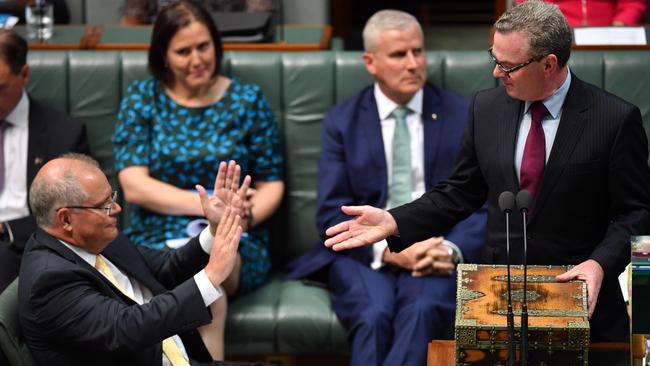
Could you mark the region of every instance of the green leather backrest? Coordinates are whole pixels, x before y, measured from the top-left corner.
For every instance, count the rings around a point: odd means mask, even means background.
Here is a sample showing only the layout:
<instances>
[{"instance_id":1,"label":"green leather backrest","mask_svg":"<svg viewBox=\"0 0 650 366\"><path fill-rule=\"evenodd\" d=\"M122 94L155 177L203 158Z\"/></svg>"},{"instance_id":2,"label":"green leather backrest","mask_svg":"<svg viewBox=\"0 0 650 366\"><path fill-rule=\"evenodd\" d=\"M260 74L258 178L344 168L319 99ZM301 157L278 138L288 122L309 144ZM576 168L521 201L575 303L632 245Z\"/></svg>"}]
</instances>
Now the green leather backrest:
<instances>
[{"instance_id":1,"label":"green leather backrest","mask_svg":"<svg viewBox=\"0 0 650 366\"><path fill-rule=\"evenodd\" d=\"M317 164L320 153L320 137L323 114L333 105L344 100L372 81L364 66L361 52L338 51L300 53L254 52L227 52L221 67L223 72L260 85L274 111L281 129L281 138L285 159L285 173L286 191L283 206L273 222L275 258L283 262L296 256L311 248L318 239L314 215L315 211ZM109 52L105 51L33 51L28 55L31 72L28 89L32 96L85 121L91 140L90 146L92 155L97 158L113 183L115 178L110 140L121 98L131 81L148 77L146 53L138 51ZM646 124L646 131L650 131L650 72L650 51L583 51L573 53L570 63L571 69L581 78L614 93L640 107ZM497 82L492 76L493 65L485 51L435 51L427 53L427 78L442 87L467 96L479 90L496 86Z\"/></svg>"},{"instance_id":2,"label":"green leather backrest","mask_svg":"<svg viewBox=\"0 0 650 366\"><path fill-rule=\"evenodd\" d=\"M30 351L25 342L19 325L18 312L18 279L15 279L0 295L0 350L11 366L31 366L35 364Z\"/></svg>"}]
</instances>

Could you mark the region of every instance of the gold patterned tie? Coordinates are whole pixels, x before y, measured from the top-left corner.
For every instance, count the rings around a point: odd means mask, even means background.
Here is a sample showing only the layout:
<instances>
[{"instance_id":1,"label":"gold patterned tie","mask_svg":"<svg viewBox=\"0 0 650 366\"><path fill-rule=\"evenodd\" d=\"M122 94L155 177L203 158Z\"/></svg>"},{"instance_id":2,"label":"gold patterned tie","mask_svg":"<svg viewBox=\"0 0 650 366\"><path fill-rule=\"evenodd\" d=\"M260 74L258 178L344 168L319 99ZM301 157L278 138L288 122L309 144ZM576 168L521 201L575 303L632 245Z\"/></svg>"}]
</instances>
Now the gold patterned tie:
<instances>
[{"instance_id":1,"label":"gold patterned tie","mask_svg":"<svg viewBox=\"0 0 650 366\"><path fill-rule=\"evenodd\" d=\"M162 348L164 353L170 362L172 366L191 366L184 357L180 349L171 337L170 337L162 341ZM96 256L95 268L101 273L119 290L125 295L130 298L132 298L126 291L117 281L107 264L100 255Z\"/></svg>"}]
</instances>

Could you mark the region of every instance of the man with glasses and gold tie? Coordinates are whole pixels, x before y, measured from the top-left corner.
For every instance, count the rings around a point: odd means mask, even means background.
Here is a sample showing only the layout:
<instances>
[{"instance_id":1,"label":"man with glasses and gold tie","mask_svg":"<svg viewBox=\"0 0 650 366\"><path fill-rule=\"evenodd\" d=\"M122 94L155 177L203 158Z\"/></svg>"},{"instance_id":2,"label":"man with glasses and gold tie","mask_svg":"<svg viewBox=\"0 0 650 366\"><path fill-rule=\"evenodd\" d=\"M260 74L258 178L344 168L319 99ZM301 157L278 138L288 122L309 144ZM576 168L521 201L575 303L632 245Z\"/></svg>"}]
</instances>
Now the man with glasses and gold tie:
<instances>
[{"instance_id":1,"label":"man with glasses and gold tie","mask_svg":"<svg viewBox=\"0 0 650 366\"><path fill-rule=\"evenodd\" d=\"M28 346L36 362L43 365L157 365L185 366L209 356L198 336L213 317L208 308L222 295L218 287L233 269L241 230L239 214L250 180L248 176L239 187L240 167L233 162L220 164L212 196L208 196L203 186L197 187L209 226L185 246L177 250L165 252L134 245L118 232L117 216L121 211L114 192L96 161L85 155L66 154L45 164L30 187L30 205L39 227L27 244L19 276L19 320ZM207 364L230 365L227 361Z\"/></svg>"},{"instance_id":2,"label":"man with glasses and gold tie","mask_svg":"<svg viewBox=\"0 0 650 366\"><path fill-rule=\"evenodd\" d=\"M488 201L488 237L481 261L485 263L506 263L505 223L497 201L501 192L526 190L532 194L532 204L527 226L528 264L576 266L557 278L561 281L578 279L587 281L591 341L623 341L629 338L629 320L617 278L630 260L630 235L650 233L650 170L648 166L648 144L639 108L579 79L567 66L572 44L571 29L557 6L540 1L530 0L510 9L496 21L493 42L489 55L494 62L493 75L504 85L477 93L470 104L468 128L454 170L449 178L416 201L388 211L370 207L343 207L344 213L355 217L327 230L328 239L324 244L338 251L367 245L388 237L389 249L400 252L419 240L444 231ZM511 253L514 263L522 263L523 229L522 217L517 210L511 219Z\"/></svg>"},{"instance_id":3,"label":"man with glasses and gold tie","mask_svg":"<svg viewBox=\"0 0 650 366\"><path fill-rule=\"evenodd\" d=\"M377 81L326 113L324 120L323 147L319 164L317 214L317 223L322 235L326 228L347 219L339 210L340 205L371 205L390 208L401 205L418 197L448 175L452 168L455 155L459 148L467 118L467 99L444 90L426 82L426 64L422 30L415 17L401 11L386 10L375 13L368 21L363 32L365 50L363 58L367 70ZM396 254L386 250L386 241L378 241L369 247L348 253L335 254L318 242L313 250L297 260L290 277L297 278L323 273L328 273L322 280L328 284L334 311L347 329L351 346L351 365L422 365L426 363L427 344L431 339L451 337L455 305L455 264L463 258L471 262L477 261L484 240L485 214L477 214L452 229L423 239L404 252Z\"/></svg>"}]
</instances>

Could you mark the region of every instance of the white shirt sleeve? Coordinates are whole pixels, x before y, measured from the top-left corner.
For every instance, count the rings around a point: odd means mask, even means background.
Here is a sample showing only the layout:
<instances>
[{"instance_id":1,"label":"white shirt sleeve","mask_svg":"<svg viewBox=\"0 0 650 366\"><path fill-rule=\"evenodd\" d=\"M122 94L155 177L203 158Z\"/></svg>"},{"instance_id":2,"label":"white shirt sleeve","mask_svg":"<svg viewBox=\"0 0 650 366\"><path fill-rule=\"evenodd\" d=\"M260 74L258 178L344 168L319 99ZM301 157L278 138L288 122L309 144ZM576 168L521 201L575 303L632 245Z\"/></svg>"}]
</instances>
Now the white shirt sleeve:
<instances>
[{"instance_id":1,"label":"white shirt sleeve","mask_svg":"<svg viewBox=\"0 0 650 366\"><path fill-rule=\"evenodd\" d=\"M383 240L373 244L373 260L370 265L372 269L377 270L381 269L385 264L383 261L383 254L387 246L387 240Z\"/></svg>"},{"instance_id":2,"label":"white shirt sleeve","mask_svg":"<svg viewBox=\"0 0 650 366\"><path fill-rule=\"evenodd\" d=\"M202 270L193 277L200 292L206 307L208 306L218 299L223 295L221 291L218 287L214 287L204 270ZM210 232L208 226L200 233L199 240L201 247L206 254L209 254L211 250L214 238Z\"/></svg>"}]
</instances>

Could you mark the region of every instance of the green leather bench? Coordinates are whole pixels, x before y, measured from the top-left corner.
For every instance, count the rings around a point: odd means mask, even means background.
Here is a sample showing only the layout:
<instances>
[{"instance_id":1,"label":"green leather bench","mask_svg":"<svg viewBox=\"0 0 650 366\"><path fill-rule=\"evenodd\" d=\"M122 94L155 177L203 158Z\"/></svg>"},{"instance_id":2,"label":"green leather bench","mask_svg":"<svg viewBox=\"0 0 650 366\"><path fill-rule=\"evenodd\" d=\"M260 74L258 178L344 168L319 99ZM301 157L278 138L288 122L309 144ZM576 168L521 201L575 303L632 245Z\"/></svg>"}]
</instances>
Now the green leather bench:
<instances>
[{"instance_id":1,"label":"green leather bench","mask_svg":"<svg viewBox=\"0 0 650 366\"><path fill-rule=\"evenodd\" d=\"M328 51L309 53L227 53L223 65L224 72L260 84L279 121L286 165L285 178L287 189L281 210L272 221L274 266L279 273L286 262L309 249L318 239L314 218L316 195L317 163L320 151L320 134L323 114L329 107L345 99L373 80L365 71L360 52L343 52ZM279 276L258 290L237 299L230 305L226 336L228 355L305 355L346 354L348 350L345 333L331 310L327 290L295 281L281 281ZM145 53L139 52L74 51L69 52L33 51L29 53L30 75L29 91L34 97L85 121L89 130L91 152L114 183L115 177L110 139L121 97L130 81L147 77ZM571 67L577 75L640 106L648 132L650 119L650 52L583 51L573 53ZM492 65L486 51L427 52L428 78L434 83L467 96L478 90L495 86L497 81L491 77Z\"/></svg>"}]
</instances>

